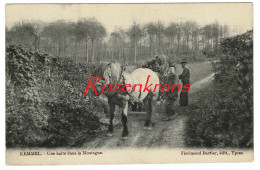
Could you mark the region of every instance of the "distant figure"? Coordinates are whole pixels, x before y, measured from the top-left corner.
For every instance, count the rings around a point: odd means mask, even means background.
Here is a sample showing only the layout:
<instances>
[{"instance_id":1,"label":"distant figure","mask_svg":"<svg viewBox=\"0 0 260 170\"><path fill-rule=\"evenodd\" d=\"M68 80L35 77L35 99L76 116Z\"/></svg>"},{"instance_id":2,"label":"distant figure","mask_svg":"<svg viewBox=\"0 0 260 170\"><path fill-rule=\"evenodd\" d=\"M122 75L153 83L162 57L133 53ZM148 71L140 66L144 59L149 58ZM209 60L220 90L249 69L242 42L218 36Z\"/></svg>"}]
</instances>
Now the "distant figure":
<instances>
[{"instance_id":1,"label":"distant figure","mask_svg":"<svg viewBox=\"0 0 260 170\"><path fill-rule=\"evenodd\" d=\"M182 61L181 63L183 70L182 74L180 76L179 74L179 79L181 79L183 85L182 87L187 84L190 84L190 71L188 67L186 66L187 62L188 61ZM181 92L180 97L180 106L187 106L188 104L188 92ZM183 90L186 91L186 89Z\"/></svg>"},{"instance_id":2,"label":"distant figure","mask_svg":"<svg viewBox=\"0 0 260 170\"><path fill-rule=\"evenodd\" d=\"M165 94L166 103L165 104L165 110L167 115L167 119L165 120L170 120L175 116L175 112L174 103L177 99L178 97L178 86L175 86L174 90L175 91L171 92L172 89L168 90L170 91ZM170 64L167 78L166 83L171 85L172 86L179 83L179 79L177 75L176 74L175 70L175 66L174 64Z\"/></svg>"}]
</instances>

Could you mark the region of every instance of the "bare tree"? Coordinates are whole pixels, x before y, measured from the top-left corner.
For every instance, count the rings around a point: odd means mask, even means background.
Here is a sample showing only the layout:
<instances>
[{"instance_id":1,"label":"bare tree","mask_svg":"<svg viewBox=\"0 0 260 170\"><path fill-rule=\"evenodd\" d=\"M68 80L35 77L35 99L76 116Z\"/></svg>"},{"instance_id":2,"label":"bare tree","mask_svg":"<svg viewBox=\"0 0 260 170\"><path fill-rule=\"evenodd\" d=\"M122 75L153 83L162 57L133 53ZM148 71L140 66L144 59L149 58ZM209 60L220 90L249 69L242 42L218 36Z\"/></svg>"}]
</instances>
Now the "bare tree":
<instances>
[{"instance_id":1,"label":"bare tree","mask_svg":"<svg viewBox=\"0 0 260 170\"><path fill-rule=\"evenodd\" d=\"M90 38L92 46L92 62L94 62L94 42L96 39L104 37L106 35L106 31L104 27L95 19L94 18L89 20L88 21L88 25L87 23L88 27L87 32Z\"/></svg>"},{"instance_id":2,"label":"bare tree","mask_svg":"<svg viewBox=\"0 0 260 170\"><path fill-rule=\"evenodd\" d=\"M188 53L189 52L189 48L190 36L192 32L192 28L194 23L190 21L186 21L184 24L183 30L186 41L186 52Z\"/></svg>"},{"instance_id":3,"label":"bare tree","mask_svg":"<svg viewBox=\"0 0 260 170\"><path fill-rule=\"evenodd\" d=\"M145 26L145 30L147 34L149 37L149 41L150 55L152 58L153 54L152 48L153 44L153 38L156 33L157 30L155 24L151 22L146 25Z\"/></svg>"},{"instance_id":4,"label":"bare tree","mask_svg":"<svg viewBox=\"0 0 260 170\"><path fill-rule=\"evenodd\" d=\"M213 37L215 42L214 43L215 48L216 52L217 55L218 53L218 47L219 39L221 32L221 28L217 22L216 21L213 25L212 23L212 37Z\"/></svg>"},{"instance_id":5,"label":"bare tree","mask_svg":"<svg viewBox=\"0 0 260 170\"><path fill-rule=\"evenodd\" d=\"M34 38L35 36L34 44L35 50L39 49L40 47L40 42L41 36L43 32L44 28L46 24L41 21L36 21L32 23L34 30Z\"/></svg>"},{"instance_id":6,"label":"bare tree","mask_svg":"<svg viewBox=\"0 0 260 170\"><path fill-rule=\"evenodd\" d=\"M8 35L10 40L10 44L24 45L25 46L31 49L31 46L35 38L35 34L33 25L31 23L21 22L22 23L18 23L9 30L7 35Z\"/></svg>"},{"instance_id":7,"label":"bare tree","mask_svg":"<svg viewBox=\"0 0 260 170\"><path fill-rule=\"evenodd\" d=\"M132 44L133 44L134 48L134 61L136 64L137 60L137 43L140 39L140 37L142 33L142 31L140 25L137 25L135 22L134 25L131 26L128 31L127 34L128 35L130 39Z\"/></svg>"},{"instance_id":8,"label":"bare tree","mask_svg":"<svg viewBox=\"0 0 260 170\"><path fill-rule=\"evenodd\" d=\"M164 33L169 40L170 41L169 44L169 48L171 52L173 49L173 45L174 39L176 35L177 28L175 27L177 27L175 23L171 22L173 23L170 23L168 27L166 27Z\"/></svg>"},{"instance_id":9,"label":"bare tree","mask_svg":"<svg viewBox=\"0 0 260 170\"><path fill-rule=\"evenodd\" d=\"M122 38L119 32L117 31L115 31L110 34L110 39L112 46L112 47L115 51L116 54L119 54L118 57L121 57L120 53L121 49Z\"/></svg>"},{"instance_id":10,"label":"bare tree","mask_svg":"<svg viewBox=\"0 0 260 170\"><path fill-rule=\"evenodd\" d=\"M31 23L27 21L18 23L11 28L6 28L6 44L20 44L35 50L44 48L45 52L52 53L56 55L75 55L75 57L81 57L85 58L87 62L94 62L104 60L116 59L120 61L124 61L128 60L127 56L134 55L133 61L137 63L137 60L145 60L151 57L156 53L160 53L165 52L169 55L181 57L183 55L187 55L191 54L194 57L202 52L206 55L216 53L218 53L218 43L224 38L228 37L229 29L227 25L221 25L218 23L213 23L200 27L196 22L190 21L183 23L177 23L171 22L165 27L162 21L145 23L141 25L135 23L128 29L117 28L111 33L109 38L106 38L106 30L103 25L94 18L83 18L74 23L71 23L63 20L59 20L54 22L45 24L39 21ZM89 50L90 52L90 58L89 58Z\"/></svg>"},{"instance_id":11,"label":"bare tree","mask_svg":"<svg viewBox=\"0 0 260 170\"><path fill-rule=\"evenodd\" d=\"M50 23L49 25L44 28L44 35L51 39L54 49L54 53L60 55L61 55L62 51L67 48L68 43L67 42L70 35L69 32L70 28L70 24L62 20L58 20L58 21ZM58 47L58 53L56 50L56 43Z\"/></svg>"},{"instance_id":12,"label":"bare tree","mask_svg":"<svg viewBox=\"0 0 260 170\"><path fill-rule=\"evenodd\" d=\"M191 31L192 41L191 40L192 44L192 56L194 57L194 51L196 51L195 53L197 53L198 43L199 31L199 27L194 21L191 27Z\"/></svg>"},{"instance_id":13,"label":"bare tree","mask_svg":"<svg viewBox=\"0 0 260 170\"><path fill-rule=\"evenodd\" d=\"M160 21L157 22L157 28L156 26L157 30L156 36L157 38L157 53L160 53L160 50L163 50L161 49L162 45L164 30L164 26L162 22Z\"/></svg>"},{"instance_id":14,"label":"bare tree","mask_svg":"<svg viewBox=\"0 0 260 170\"><path fill-rule=\"evenodd\" d=\"M181 24L177 24L176 27L176 33L177 39L177 43L178 49L177 47L178 51L178 58L180 54L180 42L182 34L182 25Z\"/></svg>"},{"instance_id":15,"label":"bare tree","mask_svg":"<svg viewBox=\"0 0 260 170\"><path fill-rule=\"evenodd\" d=\"M81 41L85 41L85 54L87 61L88 62L89 62L88 47L89 35L88 31L89 27L88 20L84 18L85 19L82 19L78 20L78 21L74 29L74 34L76 41L81 42Z\"/></svg>"}]
</instances>

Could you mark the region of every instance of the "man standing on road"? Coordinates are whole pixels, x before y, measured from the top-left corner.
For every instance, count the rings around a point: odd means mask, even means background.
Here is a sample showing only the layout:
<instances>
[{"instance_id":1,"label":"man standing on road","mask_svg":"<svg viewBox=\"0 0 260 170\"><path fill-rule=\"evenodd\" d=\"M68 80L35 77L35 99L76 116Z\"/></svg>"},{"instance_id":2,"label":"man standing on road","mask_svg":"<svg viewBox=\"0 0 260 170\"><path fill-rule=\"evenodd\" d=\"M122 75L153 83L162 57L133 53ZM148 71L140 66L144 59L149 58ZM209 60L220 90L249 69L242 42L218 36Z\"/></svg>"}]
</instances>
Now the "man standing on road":
<instances>
[{"instance_id":1,"label":"man standing on road","mask_svg":"<svg viewBox=\"0 0 260 170\"><path fill-rule=\"evenodd\" d=\"M187 84L190 84L190 71L188 67L186 65L187 63L188 62L183 60L181 63L183 70L182 74L180 76L179 74L179 79L181 79L183 85L182 88L185 84L187 87ZM181 92L180 97L180 106L184 106L183 107L188 105L188 92ZM186 91L185 89L184 91Z\"/></svg>"},{"instance_id":2,"label":"man standing on road","mask_svg":"<svg viewBox=\"0 0 260 170\"><path fill-rule=\"evenodd\" d=\"M165 100L166 98L165 105L165 110L167 115L167 119L164 120L170 120L174 118L175 117L175 113L174 102L177 100L178 96L178 86L175 86L175 88L173 92L171 92L171 90L165 94ZM179 83L179 79L175 72L175 66L172 62L169 66L169 69L167 78L166 83L172 85L177 84Z\"/></svg>"}]
</instances>

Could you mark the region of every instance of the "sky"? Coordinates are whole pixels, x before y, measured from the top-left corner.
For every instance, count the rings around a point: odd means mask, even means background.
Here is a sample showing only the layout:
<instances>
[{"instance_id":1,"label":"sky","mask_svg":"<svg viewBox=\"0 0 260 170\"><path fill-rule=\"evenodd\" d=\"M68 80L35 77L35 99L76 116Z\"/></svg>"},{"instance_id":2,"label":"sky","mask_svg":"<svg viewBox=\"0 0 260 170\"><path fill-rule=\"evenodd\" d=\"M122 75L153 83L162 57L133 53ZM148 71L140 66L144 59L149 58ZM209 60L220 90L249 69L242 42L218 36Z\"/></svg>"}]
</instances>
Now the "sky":
<instances>
[{"instance_id":1,"label":"sky","mask_svg":"<svg viewBox=\"0 0 260 170\"><path fill-rule=\"evenodd\" d=\"M236 29L236 33L242 33L253 28L253 5L250 3L194 3L186 4L182 3L174 4L26 4L6 5L6 26L9 28L17 22L24 20L31 21L40 20L46 22L50 22L61 19L72 21L76 21L81 18L95 17L100 22L104 25L108 33L112 32L116 28L121 27L125 29L129 28L134 22L141 24L149 22L156 22L160 20L166 25L170 22L184 22L188 20L195 21L202 26L218 21L221 24L226 24L230 26L231 31Z\"/></svg>"}]
</instances>

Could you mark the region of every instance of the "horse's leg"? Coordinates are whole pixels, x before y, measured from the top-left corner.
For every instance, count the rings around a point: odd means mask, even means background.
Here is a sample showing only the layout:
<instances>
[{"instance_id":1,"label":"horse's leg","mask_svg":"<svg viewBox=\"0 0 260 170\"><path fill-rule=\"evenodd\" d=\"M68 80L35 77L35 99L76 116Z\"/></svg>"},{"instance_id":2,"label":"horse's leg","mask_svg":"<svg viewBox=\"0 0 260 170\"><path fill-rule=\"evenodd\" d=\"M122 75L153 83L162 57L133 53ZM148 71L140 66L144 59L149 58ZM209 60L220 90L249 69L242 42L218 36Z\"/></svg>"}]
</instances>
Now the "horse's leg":
<instances>
[{"instance_id":1,"label":"horse's leg","mask_svg":"<svg viewBox=\"0 0 260 170\"><path fill-rule=\"evenodd\" d=\"M108 136L112 136L113 130L113 121L114 117L115 105L110 98L108 98L109 108L110 122L108 130Z\"/></svg>"},{"instance_id":2,"label":"horse's leg","mask_svg":"<svg viewBox=\"0 0 260 170\"><path fill-rule=\"evenodd\" d=\"M134 104L132 106L132 111L136 111L137 109L137 103L135 101Z\"/></svg>"},{"instance_id":3,"label":"horse's leg","mask_svg":"<svg viewBox=\"0 0 260 170\"><path fill-rule=\"evenodd\" d=\"M127 138L129 134L128 132L127 119L128 105L128 101L124 101L123 105L122 109L123 107L122 114L122 119L123 129L122 136L125 140Z\"/></svg>"},{"instance_id":4,"label":"horse's leg","mask_svg":"<svg viewBox=\"0 0 260 170\"><path fill-rule=\"evenodd\" d=\"M153 122L152 116L154 116L156 114L157 110L157 102L159 94L159 92L156 92L152 94L151 105L151 113L150 122L152 125L153 127L155 123L156 122Z\"/></svg>"},{"instance_id":5,"label":"horse's leg","mask_svg":"<svg viewBox=\"0 0 260 170\"><path fill-rule=\"evenodd\" d=\"M152 97L148 96L146 104L146 118L144 126L144 128L147 128L148 127L150 123L151 113L151 98Z\"/></svg>"},{"instance_id":6,"label":"horse's leg","mask_svg":"<svg viewBox=\"0 0 260 170\"><path fill-rule=\"evenodd\" d=\"M158 93L153 93L151 97L150 95L148 101L148 106L147 110L145 125L146 128L151 129L151 126L154 126L154 123L152 118L153 116L156 112L156 107L158 95Z\"/></svg>"}]
</instances>

